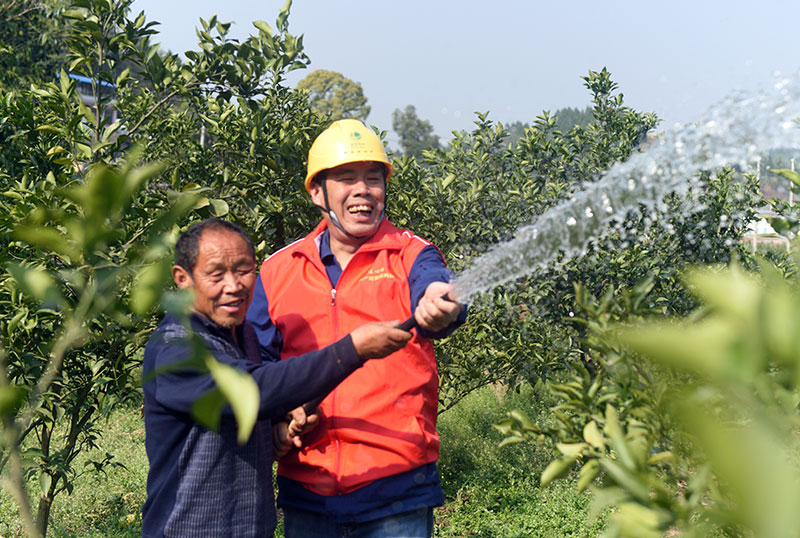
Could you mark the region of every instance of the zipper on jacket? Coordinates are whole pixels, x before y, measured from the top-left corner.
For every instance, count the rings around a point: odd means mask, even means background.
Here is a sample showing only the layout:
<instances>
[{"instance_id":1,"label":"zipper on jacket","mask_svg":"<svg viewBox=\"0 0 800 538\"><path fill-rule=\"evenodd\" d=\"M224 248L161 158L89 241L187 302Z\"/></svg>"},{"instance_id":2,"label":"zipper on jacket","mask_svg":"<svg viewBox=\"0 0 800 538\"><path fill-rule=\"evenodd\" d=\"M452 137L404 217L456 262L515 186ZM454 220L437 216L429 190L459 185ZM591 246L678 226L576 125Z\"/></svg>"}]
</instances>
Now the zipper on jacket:
<instances>
[{"instance_id":1,"label":"zipper on jacket","mask_svg":"<svg viewBox=\"0 0 800 538\"><path fill-rule=\"evenodd\" d=\"M334 472L337 495L341 493L340 485L341 459L341 449L340 442L336 433L336 420L334 411L335 407L337 393L336 389L330 394L332 415L330 419L331 421L331 435L334 443L337 456ZM333 340L339 339L339 331L338 318L336 304L336 297L337 289L332 286L331 293L331 317L333 328Z\"/></svg>"}]
</instances>

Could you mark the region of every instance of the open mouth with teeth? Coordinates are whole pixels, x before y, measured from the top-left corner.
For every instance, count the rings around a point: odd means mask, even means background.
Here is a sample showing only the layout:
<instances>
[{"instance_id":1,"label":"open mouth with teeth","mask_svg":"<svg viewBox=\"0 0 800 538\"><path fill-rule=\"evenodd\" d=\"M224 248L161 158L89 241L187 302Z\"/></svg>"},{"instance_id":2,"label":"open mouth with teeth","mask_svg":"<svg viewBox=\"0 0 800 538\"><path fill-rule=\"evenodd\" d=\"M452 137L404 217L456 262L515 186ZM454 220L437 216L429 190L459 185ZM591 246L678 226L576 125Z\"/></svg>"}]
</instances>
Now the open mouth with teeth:
<instances>
[{"instance_id":1,"label":"open mouth with teeth","mask_svg":"<svg viewBox=\"0 0 800 538\"><path fill-rule=\"evenodd\" d=\"M244 298L239 300L228 302L229 303L219 304L219 307L225 310L230 311L237 311L244 306L245 302Z\"/></svg>"},{"instance_id":2,"label":"open mouth with teeth","mask_svg":"<svg viewBox=\"0 0 800 538\"><path fill-rule=\"evenodd\" d=\"M348 212L352 215L363 217L370 217L374 209L370 206L365 204L360 204L358 205L353 205L348 208Z\"/></svg>"}]
</instances>

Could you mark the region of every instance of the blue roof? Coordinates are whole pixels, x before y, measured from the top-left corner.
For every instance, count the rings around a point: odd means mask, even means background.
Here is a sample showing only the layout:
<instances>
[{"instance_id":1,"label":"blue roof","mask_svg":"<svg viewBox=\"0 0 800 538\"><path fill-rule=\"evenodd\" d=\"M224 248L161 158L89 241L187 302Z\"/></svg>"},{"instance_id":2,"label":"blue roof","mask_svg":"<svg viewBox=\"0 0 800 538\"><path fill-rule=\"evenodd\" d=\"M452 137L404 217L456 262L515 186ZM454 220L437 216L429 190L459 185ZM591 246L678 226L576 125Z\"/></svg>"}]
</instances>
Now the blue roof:
<instances>
[{"instance_id":1,"label":"blue roof","mask_svg":"<svg viewBox=\"0 0 800 538\"><path fill-rule=\"evenodd\" d=\"M85 83L90 84L92 83L92 79L84 76L71 73L68 73L68 77L77 81ZM115 87L115 85L107 82L102 81L98 81L101 86L111 87ZM58 75L60 78L60 73Z\"/></svg>"}]
</instances>

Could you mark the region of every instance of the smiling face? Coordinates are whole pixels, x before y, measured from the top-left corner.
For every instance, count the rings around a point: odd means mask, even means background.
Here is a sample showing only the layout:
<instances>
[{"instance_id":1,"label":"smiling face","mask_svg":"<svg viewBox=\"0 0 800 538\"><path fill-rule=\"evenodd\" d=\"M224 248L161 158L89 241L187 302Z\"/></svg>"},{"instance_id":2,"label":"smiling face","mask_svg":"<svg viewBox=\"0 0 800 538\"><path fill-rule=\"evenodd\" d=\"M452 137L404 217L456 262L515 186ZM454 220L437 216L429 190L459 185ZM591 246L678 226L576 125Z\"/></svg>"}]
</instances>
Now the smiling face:
<instances>
[{"instance_id":1,"label":"smiling face","mask_svg":"<svg viewBox=\"0 0 800 538\"><path fill-rule=\"evenodd\" d=\"M327 170L325 182L326 182L328 208L336 214L342 226L350 235L345 234L331 223L329 214L325 214L332 240L348 243L362 243L371 237L379 228L385 205L385 169L381 163L369 161L348 163ZM313 181L310 186L311 198L317 206L326 207L324 192L320 181Z\"/></svg>"},{"instance_id":2,"label":"smiling face","mask_svg":"<svg viewBox=\"0 0 800 538\"><path fill-rule=\"evenodd\" d=\"M233 329L244 321L251 298L257 276L255 260L249 246L242 236L234 231L223 228L206 228L198 240L197 262L190 274L183 266L173 266L173 279L180 289L192 289L195 295L193 305L194 311L223 327Z\"/></svg>"}]
</instances>

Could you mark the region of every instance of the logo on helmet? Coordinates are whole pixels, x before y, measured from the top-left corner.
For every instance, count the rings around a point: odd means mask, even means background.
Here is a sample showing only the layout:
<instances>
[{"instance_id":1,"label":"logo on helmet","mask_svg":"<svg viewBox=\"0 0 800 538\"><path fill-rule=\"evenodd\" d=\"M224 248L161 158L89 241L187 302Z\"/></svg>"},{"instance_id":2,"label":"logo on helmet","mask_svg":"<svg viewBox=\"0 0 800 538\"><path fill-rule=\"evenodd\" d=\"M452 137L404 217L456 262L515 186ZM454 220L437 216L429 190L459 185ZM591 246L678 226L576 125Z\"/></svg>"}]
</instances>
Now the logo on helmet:
<instances>
[{"instance_id":1,"label":"logo on helmet","mask_svg":"<svg viewBox=\"0 0 800 538\"><path fill-rule=\"evenodd\" d=\"M359 131L354 131L350 133L350 152L360 153L366 150L366 141L362 135Z\"/></svg>"}]
</instances>

